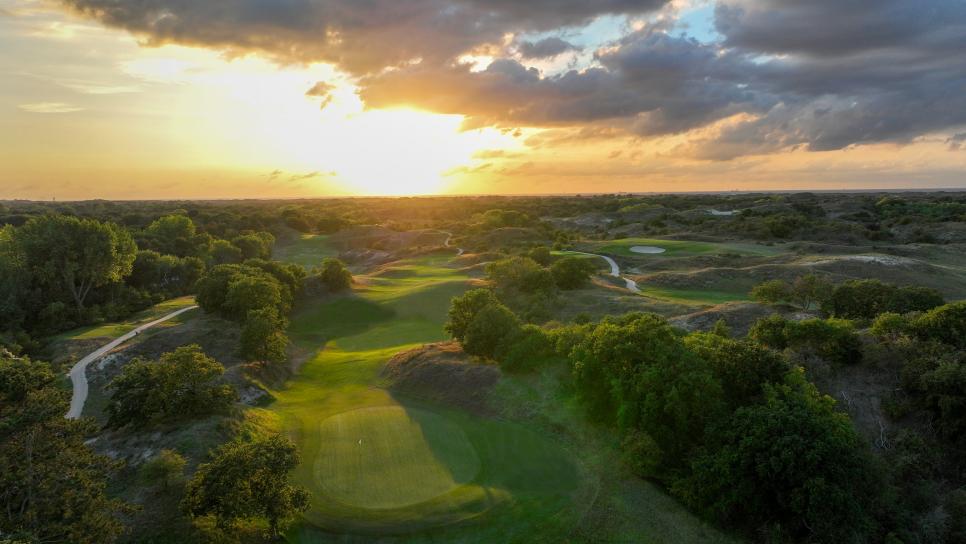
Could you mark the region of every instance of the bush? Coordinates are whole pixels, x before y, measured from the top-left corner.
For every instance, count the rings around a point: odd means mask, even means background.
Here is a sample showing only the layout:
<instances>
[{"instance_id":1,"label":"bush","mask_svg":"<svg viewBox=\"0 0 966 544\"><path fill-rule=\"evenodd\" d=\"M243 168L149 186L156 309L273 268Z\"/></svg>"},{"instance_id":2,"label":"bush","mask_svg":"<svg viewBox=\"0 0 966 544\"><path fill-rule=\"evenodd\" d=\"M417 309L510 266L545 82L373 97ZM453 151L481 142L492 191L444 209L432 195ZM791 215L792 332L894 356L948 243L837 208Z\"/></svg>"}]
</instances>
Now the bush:
<instances>
[{"instance_id":1,"label":"bush","mask_svg":"<svg viewBox=\"0 0 966 544\"><path fill-rule=\"evenodd\" d=\"M654 439L646 433L637 430L633 430L628 432L622 440L621 449L622 458L626 466L636 475L643 478L653 478L658 476L663 454L660 447Z\"/></svg>"},{"instance_id":2,"label":"bush","mask_svg":"<svg viewBox=\"0 0 966 544\"><path fill-rule=\"evenodd\" d=\"M748 335L750 338L764 346L778 350L785 350L788 346L787 339L785 331L788 321L778 314L774 314L768 317L760 319L755 322L750 329Z\"/></svg>"},{"instance_id":3,"label":"bush","mask_svg":"<svg viewBox=\"0 0 966 544\"><path fill-rule=\"evenodd\" d=\"M550 249L544 246L539 246L531 249L527 254L528 257L536 262L540 265L545 267L550 265L553 261Z\"/></svg>"},{"instance_id":4,"label":"bush","mask_svg":"<svg viewBox=\"0 0 966 544\"><path fill-rule=\"evenodd\" d=\"M851 364L860 362L862 357L861 341L851 322L843 320L831 318L826 320L818 319L810 319L799 322L789 322L785 329L788 346L797 349L810 349L816 354L830 361L843 364Z\"/></svg>"},{"instance_id":5,"label":"bush","mask_svg":"<svg viewBox=\"0 0 966 544\"><path fill-rule=\"evenodd\" d=\"M925 339L933 339L961 349L966 348L966 301L960 301L935 308L923 314L913 322L912 326L917 335Z\"/></svg>"},{"instance_id":6,"label":"bush","mask_svg":"<svg viewBox=\"0 0 966 544\"><path fill-rule=\"evenodd\" d=\"M158 454L143 464L139 471L139 475L142 481L151 486L160 486L164 491L175 485L181 483L184 477L184 470L187 462L185 458L173 450L166 449L162 449Z\"/></svg>"},{"instance_id":7,"label":"bush","mask_svg":"<svg viewBox=\"0 0 966 544\"><path fill-rule=\"evenodd\" d=\"M921 287L899 287L873 279L847 281L835 287L830 296L823 304L822 309L836 317L851 319L872 319L884 312L904 313L916 311L927 311L944 303L942 295L937 290Z\"/></svg>"},{"instance_id":8,"label":"bush","mask_svg":"<svg viewBox=\"0 0 966 544\"><path fill-rule=\"evenodd\" d=\"M760 399L765 384L781 383L789 368L787 362L780 354L747 340L734 340L709 333L694 333L685 338L686 346L710 364L715 376L721 384L724 398L732 409L755 402Z\"/></svg>"}]
</instances>

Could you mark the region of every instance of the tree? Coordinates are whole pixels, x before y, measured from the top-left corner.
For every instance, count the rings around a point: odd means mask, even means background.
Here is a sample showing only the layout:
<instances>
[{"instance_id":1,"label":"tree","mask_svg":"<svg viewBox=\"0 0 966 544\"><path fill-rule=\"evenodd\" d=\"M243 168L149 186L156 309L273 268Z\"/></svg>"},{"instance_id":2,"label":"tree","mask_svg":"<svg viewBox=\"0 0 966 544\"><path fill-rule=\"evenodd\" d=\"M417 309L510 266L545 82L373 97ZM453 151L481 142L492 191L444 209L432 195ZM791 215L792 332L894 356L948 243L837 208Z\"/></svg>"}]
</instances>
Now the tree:
<instances>
[{"instance_id":1,"label":"tree","mask_svg":"<svg viewBox=\"0 0 966 544\"><path fill-rule=\"evenodd\" d=\"M588 259L580 257L565 257L553 263L550 270L555 284L559 288L565 290L577 289L583 286L589 279L595 270L594 265L590 263Z\"/></svg>"},{"instance_id":2,"label":"tree","mask_svg":"<svg viewBox=\"0 0 966 544\"><path fill-rule=\"evenodd\" d=\"M250 311L266 308L273 308L281 312L287 312L289 308L287 303L283 299L281 285L273 278L265 274L252 275L243 274L235 277L228 284L223 311L226 316L237 321L243 321L248 315Z\"/></svg>"},{"instance_id":3,"label":"tree","mask_svg":"<svg viewBox=\"0 0 966 544\"><path fill-rule=\"evenodd\" d=\"M16 242L23 252L26 264L35 278L50 286L62 286L66 288L79 312L83 311L85 301L93 288L120 281L131 272L137 249L133 239L127 231L112 223L103 223L93 220L60 215L46 215L32 218L26 224L15 231Z\"/></svg>"},{"instance_id":4,"label":"tree","mask_svg":"<svg viewBox=\"0 0 966 544\"><path fill-rule=\"evenodd\" d=\"M184 476L184 470L187 462L185 458L175 451L168 449L162 449L158 454L143 464L140 469L139 474L142 480L149 485L156 486L160 485L161 488L166 491L174 485L181 482Z\"/></svg>"},{"instance_id":5,"label":"tree","mask_svg":"<svg viewBox=\"0 0 966 544\"><path fill-rule=\"evenodd\" d=\"M487 289L475 289L466 292L462 296L454 297L451 301L448 313L448 320L444 327L445 331L453 338L462 344L464 340L468 329L478 313L488 306L501 304L494 293Z\"/></svg>"},{"instance_id":6,"label":"tree","mask_svg":"<svg viewBox=\"0 0 966 544\"><path fill-rule=\"evenodd\" d=\"M779 314L774 314L766 318L762 318L756 321L749 330L748 337L762 345L777 350L784 350L788 345L787 338L785 330L789 322Z\"/></svg>"},{"instance_id":7,"label":"tree","mask_svg":"<svg viewBox=\"0 0 966 544\"><path fill-rule=\"evenodd\" d=\"M107 478L118 466L106 457L94 454L84 443L97 427L90 419L66 419L70 393L57 385L55 375L45 363L12 357L9 353L0 351L0 468L0 537L29 542L68 542L82 544L113 543L124 529L118 517L130 509L123 502L109 498L106 492Z\"/></svg>"},{"instance_id":8,"label":"tree","mask_svg":"<svg viewBox=\"0 0 966 544\"><path fill-rule=\"evenodd\" d=\"M352 274L341 260L333 258L325 258L317 274L329 292L340 292L350 288L353 281Z\"/></svg>"},{"instance_id":9,"label":"tree","mask_svg":"<svg viewBox=\"0 0 966 544\"><path fill-rule=\"evenodd\" d=\"M108 426L118 428L128 425L148 425L157 423L201 416L226 410L238 397L232 385L219 383L225 369L221 364L204 354L198 345L181 346L174 351L163 354L157 363L137 359L125 365L120 374L109 383L108 388L113 392L107 410L109 417Z\"/></svg>"},{"instance_id":10,"label":"tree","mask_svg":"<svg viewBox=\"0 0 966 544\"><path fill-rule=\"evenodd\" d=\"M232 244L241 251L243 259L270 259L275 240L274 236L267 232L258 232L256 233L237 236L231 240Z\"/></svg>"},{"instance_id":11,"label":"tree","mask_svg":"<svg viewBox=\"0 0 966 544\"><path fill-rule=\"evenodd\" d=\"M550 249L545 246L538 246L531 249L527 254L528 257L542 266L550 266L553 261Z\"/></svg>"},{"instance_id":12,"label":"tree","mask_svg":"<svg viewBox=\"0 0 966 544\"><path fill-rule=\"evenodd\" d=\"M505 347L508 340L519 332L521 324L515 314L502 304L497 303L486 306L475 316L466 331L461 343L465 352L472 355L490 358L494 358L501 349Z\"/></svg>"},{"instance_id":13,"label":"tree","mask_svg":"<svg viewBox=\"0 0 966 544\"><path fill-rule=\"evenodd\" d=\"M685 338L685 345L710 364L712 372L721 384L724 397L732 409L757 401L761 396L764 385L770 383L781 383L788 370L788 364L780 354L748 340L735 340L718 335L705 333L694 333Z\"/></svg>"},{"instance_id":14,"label":"tree","mask_svg":"<svg viewBox=\"0 0 966 544\"><path fill-rule=\"evenodd\" d=\"M864 542L872 528L872 502L878 494L879 481L866 452L847 415L836 410L834 400L820 393L797 372L790 375L788 383L764 386L764 402L739 408L725 424L718 426L714 441L719 447L706 449L691 464L692 473L674 482L672 489L684 502L725 524L736 525L749 531L779 531L783 536L822 542Z\"/></svg>"},{"instance_id":15,"label":"tree","mask_svg":"<svg viewBox=\"0 0 966 544\"><path fill-rule=\"evenodd\" d=\"M788 346L795 349L810 349L816 354L830 361L843 364L849 364L858 363L862 357L862 348L861 341L850 321L832 318L826 320L820 319L809 319L798 322L788 322L785 328L785 334Z\"/></svg>"},{"instance_id":16,"label":"tree","mask_svg":"<svg viewBox=\"0 0 966 544\"><path fill-rule=\"evenodd\" d=\"M210 250L210 256L214 265L234 264L239 263L243 260L243 255L242 250L235 246L230 241L219 239L212 242Z\"/></svg>"},{"instance_id":17,"label":"tree","mask_svg":"<svg viewBox=\"0 0 966 544\"><path fill-rule=\"evenodd\" d=\"M927 311L944 303L942 295L934 289L921 287L899 287L873 279L847 281L835 287L830 296L823 304L823 310L836 317L852 319L872 319L883 312L905 313L915 311Z\"/></svg>"},{"instance_id":18,"label":"tree","mask_svg":"<svg viewBox=\"0 0 966 544\"><path fill-rule=\"evenodd\" d=\"M783 280L776 279L763 282L755 286L750 293L751 298L756 301L766 304L777 304L789 301L791 297L791 287Z\"/></svg>"},{"instance_id":19,"label":"tree","mask_svg":"<svg viewBox=\"0 0 966 544\"><path fill-rule=\"evenodd\" d=\"M197 233L195 225L190 218L182 214L173 214L161 217L150 224L145 231L150 243L150 247L159 251L160 253L182 257L191 256L201 256L196 239Z\"/></svg>"},{"instance_id":20,"label":"tree","mask_svg":"<svg viewBox=\"0 0 966 544\"><path fill-rule=\"evenodd\" d=\"M240 342L242 355L249 360L266 361L274 363L283 363L287 358L286 350L288 343L288 339L284 332L287 325L286 319L280 317L276 309L268 307L249 311L242 330Z\"/></svg>"},{"instance_id":21,"label":"tree","mask_svg":"<svg viewBox=\"0 0 966 544\"><path fill-rule=\"evenodd\" d=\"M933 339L961 349L966 349L966 301L959 301L932 309L914 320L912 326L918 336L928 339Z\"/></svg>"},{"instance_id":22,"label":"tree","mask_svg":"<svg viewBox=\"0 0 966 544\"><path fill-rule=\"evenodd\" d=\"M192 516L214 516L218 526L229 530L237 521L258 517L267 519L273 535L277 535L285 523L308 508L310 495L303 489L289 483L288 473L300 464L298 452L293 443L278 434L248 442L235 441L224 445L214 451L211 462L200 465L196 473L188 483L182 505L183 511Z\"/></svg>"},{"instance_id":23,"label":"tree","mask_svg":"<svg viewBox=\"0 0 966 544\"><path fill-rule=\"evenodd\" d=\"M678 332L661 317L651 314L629 314L600 324L570 353L578 398L590 411L595 418L618 426L624 433L636 429L645 433L654 440L665 457L663 462L669 465L680 463L686 453L700 442L707 424L721 417L720 410L723 406L721 388L709 365L685 347Z\"/></svg>"},{"instance_id":24,"label":"tree","mask_svg":"<svg viewBox=\"0 0 966 544\"><path fill-rule=\"evenodd\" d=\"M531 370L540 366L555 355L554 344L548 334L540 327L533 325L524 325L517 334L507 339L504 346L497 355L502 369L511 372L522 372Z\"/></svg>"},{"instance_id":25,"label":"tree","mask_svg":"<svg viewBox=\"0 0 966 544\"><path fill-rule=\"evenodd\" d=\"M550 272L528 257L513 257L489 263L486 267L488 277L500 291L515 291L528 294L532 294L541 291L545 292L553 290L555 285L554 279Z\"/></svg>"},{"instance_id":26,"label":"tree","mask_svg":"<svg viewBox=\"0 0 966 544\"><path fill-rule=\"evenodd\" d=\"M814 274L807 274L797 278L790 287L790 299L794 303L803 311L809 310L813 303L821 303L829 297L833 289L833 283L825 276Z\"/></svg>"}]
</instances>

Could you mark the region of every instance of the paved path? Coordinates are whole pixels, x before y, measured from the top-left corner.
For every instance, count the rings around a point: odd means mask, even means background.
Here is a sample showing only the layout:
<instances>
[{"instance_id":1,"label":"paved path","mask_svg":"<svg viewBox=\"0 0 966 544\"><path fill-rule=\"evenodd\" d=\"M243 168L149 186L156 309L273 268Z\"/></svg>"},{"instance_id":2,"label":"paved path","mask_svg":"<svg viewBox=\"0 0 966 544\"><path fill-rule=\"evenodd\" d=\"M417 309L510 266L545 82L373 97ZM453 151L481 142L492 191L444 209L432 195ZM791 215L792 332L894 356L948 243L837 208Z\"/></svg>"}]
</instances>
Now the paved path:
<instances>
[{"instance_id":1,"label":"paved path","mask_svg":"<svg viewBox=\"0 0 966 544\"><path fill-rule=\"evenodd\" d=\"M611 269L610 275L613 277L619 278L624 280L627 289L637 293L641 292L637 284L634 280L621 276L619 266L613 258L603 255L577 251L571 251L574 253L602 258L610 265Z\"/></svg>"},{"instance_id":2,"label":"paved path","mask_svg":"<svg viewBox=\"0 0 966 544\"><path fill-rule=\"evenodd\" d=\"M76 419L80 417L88 395L88 383L86 375L86 369L88 365L97 360L116 347L137 335L141 332L195 308L199 306L191 306L176 311L149 323L142 325L110 342L81 359L73 366L68 375L73 385L73 393L69 411L65 417L69 419Z\"/></svg>"},{"instance_id":3,"label":"paved path","mask_svg":"<svg viewBox=\"0 0 966 544\"><path fill-rule=\"evenodd\" d=\"M444 243L444 247L451 247L451 240L454 234L444 231L440 231L448 235ZM465 253L463 248L454 248L457 249L457 256L461 256Z\"/></svg>"}]
</instances>

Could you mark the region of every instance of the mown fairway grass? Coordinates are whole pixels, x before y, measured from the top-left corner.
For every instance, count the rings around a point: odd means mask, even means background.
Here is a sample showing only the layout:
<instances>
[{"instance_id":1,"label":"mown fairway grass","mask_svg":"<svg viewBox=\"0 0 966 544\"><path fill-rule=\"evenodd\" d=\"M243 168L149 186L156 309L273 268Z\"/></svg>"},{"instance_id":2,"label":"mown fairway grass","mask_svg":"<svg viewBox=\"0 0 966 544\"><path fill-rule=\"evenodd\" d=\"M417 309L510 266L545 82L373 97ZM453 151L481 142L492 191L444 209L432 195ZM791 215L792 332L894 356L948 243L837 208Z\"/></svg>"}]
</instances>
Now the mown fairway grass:
<instances>
[{"instance_id":1,"label":"mown fairway grass","mask_svg":"<svg viewBox=\"0 0 966 544\"><path fill-rule=\"evenodd\" d=\"M628 238L622 239L598 242L588 245L588 251L626 257L654 258L683 257L729 253L757 256L766 256L779 254L783 251L781 248L747 243L717 243L681 240L669 240L645 238ZM633 246L652 246L665 249L665 253L653 254L641 254L630 251Z\"/></svg>"},{"instance_id":2,"label":"mown fairway grass","mask_svg":"<svg viewBox=\"0 0 966 544\"><path fill-rule=\"evenodd\" d=\"M165 301L140 312L123 321L91 326L72 330L56 336L51 341L86 340L96 338L115 338L123 335L141 325L152 321L183 308L194 305L195 301L193 296L187 296ZM157 327L169 327L181 322L190 316L183 314L167 322L157 325ZM186 312L190 314L194 312Z\"/></svg>"},{"instance_id":3,"label":"mown fairway grass","mask_svg":"<svg viewBox=\"0 0 966 544\"><path fill-rule=\"evenodd\" d=\"M564 535L579 518L579 507L572 498L581 484L580 472L568 454L555 442L521 425L476 417L464 412L395 397L380 386L378 374L385 361L400 350L445 339L442 327L450 299L468 289L468 276L448 266L453 253L449 251L400 262L359 280L352 293L300 309L292 317L291 338L303 348L318 350L285 389L274 392L277 399L271 408L299 446L304 460L294 473L294 479L313 493L306 523L289 534L291 542L324 542L332 532L377 536L393 535L407 541L437 540L471 542L499 542L536 535Z\"/></svg>"}]
</instances>

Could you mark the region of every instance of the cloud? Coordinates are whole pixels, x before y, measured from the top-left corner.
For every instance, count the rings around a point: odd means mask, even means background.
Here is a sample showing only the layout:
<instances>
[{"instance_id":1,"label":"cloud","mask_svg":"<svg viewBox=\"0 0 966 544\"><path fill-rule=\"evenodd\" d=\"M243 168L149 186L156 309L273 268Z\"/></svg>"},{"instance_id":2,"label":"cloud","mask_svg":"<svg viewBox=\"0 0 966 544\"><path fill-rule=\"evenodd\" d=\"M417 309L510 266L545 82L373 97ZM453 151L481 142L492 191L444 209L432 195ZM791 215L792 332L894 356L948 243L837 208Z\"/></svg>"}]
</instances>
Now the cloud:
<instances>
[{"instance_id":1,"label":"cloud","mask_svg":"<svg viewBox=\"0 0 966 544\"><path fill-rule=\"evenodd\" d=\"M305 95L311 97L321 98L320 107L321 109L325 109L333 100L332 91L336 89L336 86L325 82L319 81L305 93Z\"/></svg>"},{"instance_id":2,"label":"cloud","mask_svg":"<svg viewBox=\"0 0 966 544\"><path fill-rule=\"evenodd\" d=\"M215 48L231 53L260 52L284 62L330 62L355 75L377 72L388 66L401 66L418 59L424 63L443 64L480 46L500 43L506 34L532 31L537 32L584 24L603 14L646 13L662 7L667 0L443 0L285 0L207 0L200 2L177 0L60 0L69 8L110 26L125 29L142 37L151 44L177 43Z\"/></svg>"},{"instance_id":3,"label":"cloud","mask_svg":"<svg viewBox=\"0 0 966 544\"><path fill-rule=\"evenodd\" d=\"M177 43L207 47L233 54L260 53L283 63L328 62L351 77L367 107L409 106L467 116L464 129L484 126L566 128L574 135L613 131L646 139L684 135L679 152L698 158L717 160L798 149L822 151L880 142L906 143L927 134L959 132L966 122L966 2L945 0L715 0L714 25L720 41L703 42L673 33L681 2L662 0L324 0L126 0L60 0L70 8L107 25L128 30L150 44ZM525 36L573 35L603 15L626 15L619 39L590 44L578 64L545 72L533 67L554 64L541 61L578 49L560 36L529 40ZM331 86L323 81L308 92L326 106L331 99ZM494 60L471 66L458 60L467 56Z\"/></svg>"},{"instance_id":4,"label":"cloud","mask_svg":"<svg viewBox=\"0 0 966 544\"><path fill-rule=\"evenodd\" d=\"M542 59L555 57L567 52L576 51L581 50L578 47L558 37L549 37L536 42L526 41L521 42L517 47L518 51L523 59Z\"/></svg>"},{"instance_id":5,"label":"cloud","mask_svg":"<svg viewBox=\"0 0 966 544\"><path fill-rule=\"evenodd\" d=\"M46 114L57 113L68 113L82 111L84 108L61 102L38 102L38 103L19 104L18 108L25 112L34 113L42 113Z\"/></svg>"},{"instance_id":6,"label":"cloud","mask_svg":"<svg viewBox=\"0 0 966 544\"><path fill-rule=\"evenodd\" d=\"M966 149L966 132L962 133L959 133L949 137L946 141L950 150L955 151Z\"/></svg>"}]
</instances>

